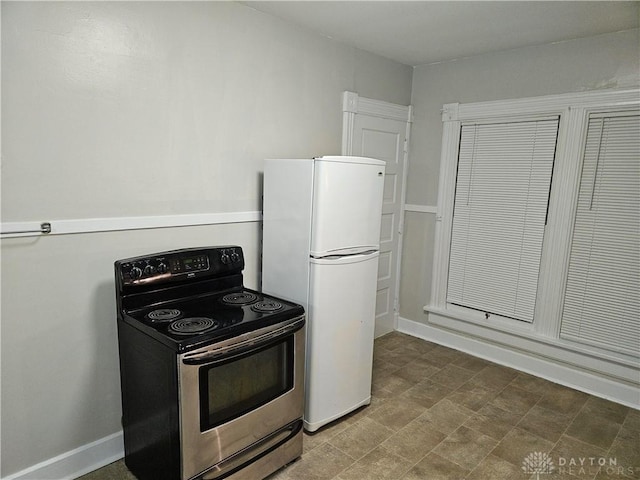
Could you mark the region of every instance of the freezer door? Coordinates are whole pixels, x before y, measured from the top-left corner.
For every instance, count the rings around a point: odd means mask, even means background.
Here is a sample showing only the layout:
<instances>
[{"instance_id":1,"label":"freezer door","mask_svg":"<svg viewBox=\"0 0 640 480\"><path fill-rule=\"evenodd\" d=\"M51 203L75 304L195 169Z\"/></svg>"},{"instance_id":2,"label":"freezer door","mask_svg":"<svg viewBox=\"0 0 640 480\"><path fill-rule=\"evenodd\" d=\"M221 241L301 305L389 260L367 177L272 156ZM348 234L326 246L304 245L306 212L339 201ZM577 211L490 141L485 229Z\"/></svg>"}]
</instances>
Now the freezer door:
<instances>
[{"instance_id":1,"label":"freezer door","mask_svg":"<svg viewBox=\"0 0 640 480\"><path fill-rule=\"evenodd\" d=\"M375 313L376 280L378 264L378 251L367 255L355 255L333 259L310 259L310 299L308 308L307 343L306 397L304 421L305 429L312 431L362 406L370 403Z\"/></svg>"},{"instance_id":2,"label":"freezer door","mask_svg":"<svg viewBox=\"0 0 640 480\"><path fill-rule=\"evenodd\" d=\"M383 195L385 164L379 160L356 157L322 157L315 160L314 179L312 232L310 253L314 258L330 255L354 253L379 249L379 241Z\"/></svg>"}]
</instances>

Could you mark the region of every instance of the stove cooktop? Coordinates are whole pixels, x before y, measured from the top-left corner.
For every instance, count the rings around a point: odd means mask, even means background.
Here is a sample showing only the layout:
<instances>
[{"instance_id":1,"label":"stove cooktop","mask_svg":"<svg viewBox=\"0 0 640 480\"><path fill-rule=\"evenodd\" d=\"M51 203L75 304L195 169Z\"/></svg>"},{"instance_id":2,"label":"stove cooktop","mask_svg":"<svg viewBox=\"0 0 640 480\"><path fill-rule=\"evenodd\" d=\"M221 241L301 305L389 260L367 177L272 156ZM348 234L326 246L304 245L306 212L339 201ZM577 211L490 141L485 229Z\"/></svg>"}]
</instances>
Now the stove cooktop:
<instances>
[{"instance_id":1,"label":"stove cooktop","mask_svg":"<svg viewBox=\"0 0 640 480\"><path fill-rule=\"evenodd\" d=\"M252 290L242 287L229 291L203 294L193 298L177 300L150 306L133 311L125 312L124 319L128 323L181 352L189 350L205 344L222 340L305 314L303 308L299 305Z\"/></svg>"}]
</instances>

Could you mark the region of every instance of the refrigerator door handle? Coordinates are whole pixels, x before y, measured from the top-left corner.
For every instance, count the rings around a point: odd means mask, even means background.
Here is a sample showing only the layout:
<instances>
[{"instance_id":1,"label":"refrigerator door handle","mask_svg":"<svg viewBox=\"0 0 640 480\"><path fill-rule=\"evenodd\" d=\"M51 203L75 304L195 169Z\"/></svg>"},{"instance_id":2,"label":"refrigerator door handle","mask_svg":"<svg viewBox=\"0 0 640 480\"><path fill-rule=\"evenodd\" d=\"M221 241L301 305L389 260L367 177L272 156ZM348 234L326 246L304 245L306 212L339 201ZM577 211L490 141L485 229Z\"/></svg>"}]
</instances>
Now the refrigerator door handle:
<instances>
[{"instance_id":1,"label":"refrigerator door handle","mask_svg":"<svg viewBox=\"0 0 640 480\"><path fill-rule=\"evenodd\" d=\"M349 247L343 248L324 251L310 251L310 256L316 258L331 257L352 255L359 254L366 254L375 251L379 251L379 244L373 244L369 245L361 245L354 247Z\"/></svg>"},{"instance_id":2,"label":"refrigerator door handle","mask_svg":"<svg viewBox=\"0 0 640 480\"><path fill-rule=\"evenodd\" d=\"M314 264L325 265L339 265L357 263L367 261L379 257L379 250L371 250L371 251L348 255L336 255L317 258L314 257L310 257L310 262Z\"/></svg>"}]
</instances>

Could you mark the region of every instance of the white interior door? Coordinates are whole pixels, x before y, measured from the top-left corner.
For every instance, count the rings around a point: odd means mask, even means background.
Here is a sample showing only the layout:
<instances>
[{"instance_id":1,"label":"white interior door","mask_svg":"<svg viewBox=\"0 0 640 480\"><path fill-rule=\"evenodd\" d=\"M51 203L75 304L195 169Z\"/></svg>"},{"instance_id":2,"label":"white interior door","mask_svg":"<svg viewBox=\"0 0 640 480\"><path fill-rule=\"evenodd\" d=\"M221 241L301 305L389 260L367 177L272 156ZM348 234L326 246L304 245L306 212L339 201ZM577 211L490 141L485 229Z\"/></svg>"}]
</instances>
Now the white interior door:
<instances>
[{"instance_id":1,"label":"white interior door","mask_svg":"<svg viewBox=\"0 0 640 480\"><path fill-rule=\"evenodd\" d=\"M362 156L383 160L386 164L381 225L380 252L376 304L375 337L381 336L393 330L397 324L398 307L399 258L401 245L400 238L402 230L402 210L408 138L411 121L411 107L363 98L352 92L345 92L343 98L343 139L342 154Z\"/></svg>"}]
</instances>

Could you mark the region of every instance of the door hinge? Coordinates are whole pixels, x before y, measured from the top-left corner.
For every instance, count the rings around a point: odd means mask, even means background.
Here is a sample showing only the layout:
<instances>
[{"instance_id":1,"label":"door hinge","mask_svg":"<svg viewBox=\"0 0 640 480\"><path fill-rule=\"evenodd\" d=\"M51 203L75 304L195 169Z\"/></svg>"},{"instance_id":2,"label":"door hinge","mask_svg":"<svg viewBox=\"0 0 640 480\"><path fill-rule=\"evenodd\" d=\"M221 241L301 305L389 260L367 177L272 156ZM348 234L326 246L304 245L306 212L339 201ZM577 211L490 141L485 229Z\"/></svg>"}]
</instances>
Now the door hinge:
<instances>
[{"instance_id":1,"label":"door hinge","mask_svg":"<svg viewBox=\"0 0 640 480\"><path fill-rule=\"evenodd\" d=\"M403 153L408 153L408 143L406 138L405 138L403 146Z\"/></svg>"}]
</instances>

